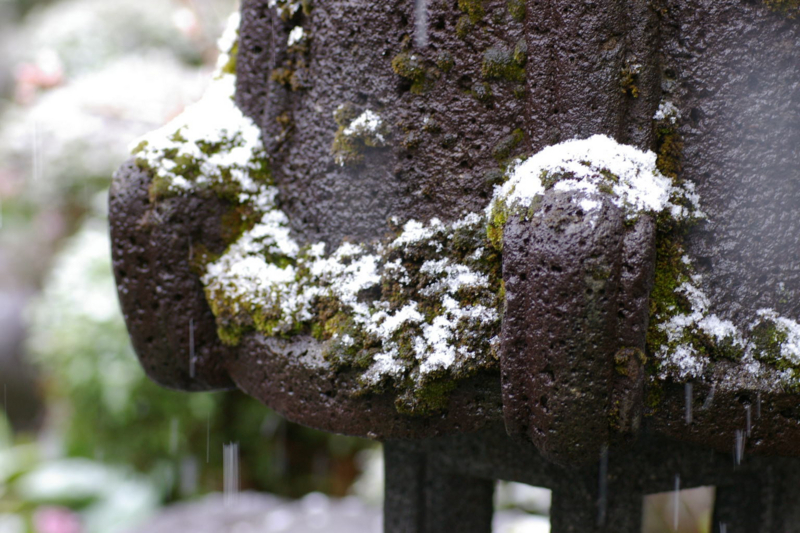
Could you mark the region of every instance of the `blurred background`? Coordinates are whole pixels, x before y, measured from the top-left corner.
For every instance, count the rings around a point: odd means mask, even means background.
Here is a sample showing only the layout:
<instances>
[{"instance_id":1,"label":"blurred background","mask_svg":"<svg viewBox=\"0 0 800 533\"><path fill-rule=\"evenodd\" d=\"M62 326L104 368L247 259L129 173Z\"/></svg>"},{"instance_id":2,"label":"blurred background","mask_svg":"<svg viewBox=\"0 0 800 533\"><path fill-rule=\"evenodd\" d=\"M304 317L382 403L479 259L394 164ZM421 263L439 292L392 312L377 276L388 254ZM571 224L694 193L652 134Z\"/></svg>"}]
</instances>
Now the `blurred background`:
<instances>
[{"instance_id":1,"label":"blurred background","mask_svg":"<svg viewBox=\"0 0 800 533\"><path fill-rule=\"evenodd\" d=\"M0 0L0 402L0 533L79 533L305 531L379 531L383 485L381 447L368 441L316 432L290 423L239 392L188 394L162 389L145 378L132 351L118 306L111 270L105 199L113 172L129 155L128 145L139 136L165 123L202 95L217 56L216 41L237 2L231 0ZM499 482L495 532L548 532L549 490ZM649 512L645 533L709 531L710 510L684 508L679 529L672 519L677 499L668 495Z\"/></svg>"}]
</instances>

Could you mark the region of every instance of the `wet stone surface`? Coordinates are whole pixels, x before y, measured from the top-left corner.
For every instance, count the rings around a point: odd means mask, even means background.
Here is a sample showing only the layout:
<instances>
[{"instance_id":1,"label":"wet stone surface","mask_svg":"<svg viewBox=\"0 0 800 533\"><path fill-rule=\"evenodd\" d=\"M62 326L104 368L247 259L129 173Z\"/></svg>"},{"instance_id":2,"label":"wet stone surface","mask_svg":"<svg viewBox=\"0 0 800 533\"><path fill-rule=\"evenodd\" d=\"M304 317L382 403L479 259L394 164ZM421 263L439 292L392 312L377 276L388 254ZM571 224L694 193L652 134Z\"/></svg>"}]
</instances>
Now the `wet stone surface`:
<instances>
[{"instance_id":1,"label":"wet stone surface","mask_svg":"<svg viewBox=\"0 0 800 533\"><path fill-rule=\"evenodd\" d=\"M110 199L115 273L132 341L148 374L164 385L193 391L238 386L296 421L323 429L377 438L415 438L471 431L502 419L508 432L532 441L548 458L564 463L596 461L604 447L631 442L643 429L728 451L737 432L747 431L746 451L798 455L796 393L800 378L800 151L798 20L768 5L734 0L646 3L623 0L602 3L429 2L425 45L416 39L413 2L309 2L250 0L243 3L238 34L229 39L221 81L235 85L242 136L230 145L174 127L160 153L155 138L118 172ZM477 229L461 242L457 228L469 218ZM602 149L565 152L576 139ZM243 149L256 150L237 167ZM603 154L619 152L619 157L606 164Z\"/></svg>"}]
</instances>

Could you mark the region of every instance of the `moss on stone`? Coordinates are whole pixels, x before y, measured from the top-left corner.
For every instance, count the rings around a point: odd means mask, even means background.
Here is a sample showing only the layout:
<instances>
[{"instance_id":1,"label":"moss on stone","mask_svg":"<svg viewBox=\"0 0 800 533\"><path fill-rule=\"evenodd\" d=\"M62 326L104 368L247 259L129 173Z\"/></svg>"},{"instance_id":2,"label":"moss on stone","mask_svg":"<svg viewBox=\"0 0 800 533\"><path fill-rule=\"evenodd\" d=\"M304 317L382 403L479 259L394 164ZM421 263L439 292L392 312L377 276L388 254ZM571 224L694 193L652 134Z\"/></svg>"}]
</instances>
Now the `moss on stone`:
<instances>
[{"instance_id":1,"label":"moss on stone","mask_svg":"<svg viewBox=\"0 0 800 533\"><path fill-rule=\"evenodd\" d=\"M791 19L794 19L800 16L800 0L764 0L764 4L773 11L781 14Z\"/></svg>"},{"instance_id":2,"label":"moss on stone","mask_svg":"<svg viewBox=\"0 0 800 533\"><path fill-rule=\"evenodd\" d=\"M782 370L786 370L790 368L787 362L781 356L781 345L787 340L788 336L785 332L777 328L777 324L772 320L767 319L759 322L750 332L750 337L756 349L756 358L760 360L768 363Z\"/></svg>"},{"instance_id":3,"label":"moss on stone","mask_svg":"<svg viewBox=\"0 0 800 533\"><path fill-rule=\"evenodd\" d=\"M457 20L456 27L456 34L459 39L463 39L467 37L467 36L473 28L474 24L468 15L463 15Z\"/></svg>"},{"instance_id":4,"label":"moss on stone","mask_svg":"<svg viewBox=\"0 0 800 533\"><path fill-rule=\"evenodd\" d=\"M391 66L395 73L411 82L410 91L415 94L422 94L431 88L438 77L435 71L425 66L423 60L416 54L409 52L401 52L392 59Z\"/></svg>"},{"instance_id":5,"label":"moss on stone","mask_svg":"<svg viewBox=\"0 0 800 533\"><path fill-rule=\"evenodd\" d=\"M525 65L527 61L528 48L527 43L524 37L519 39L515 46L513 53L513 59L515 63L521 66Z\"/></svg>"},{"instance_id":6,"label":"moss on stone","mask_svg":"<svg viewBox=\"0 0 800 533\"><path fill-rule=\"evenodd\" d=\"M501 252L503 248L503 243L504 229L509 217L508 207L505 201L500 200L493 203L490 219L487 228L487 237L494 250Z\"/></svg>"},{"instance_id":7,"label":"moss on stone","mask_svg":"<svg viewBox=\"0 0 800 533\"><path fill-rule=\"evenodd\" d=\"M228 55L228 61L222 66L221 71L222 73L227 74L236 75L236 70L238 51L239 44L237 40L233 45Z\"/></svg>"},{"instance_id":8,"label":"moss on stone","mask_svg":"<svg viewBox=\"0 0 800 533\"><path fill-rule=\"evenodd\" d=\"M467 15L472 23L477 23L484 17L485 13L484 0L458 0L458 8Z\"/></svg>"},{"instance_id":9,"label":"moss on stone","mask_svg":"<svg viewBox=\"0 0 800 533\"><path fill-rule=\"evenodd\" d=\"M454 60L452 56L449 52L445 51L441 51L438 55L436 61L437 66L442 72L447 73L451 71L455 64Z\"/></svg>"},{"instance_id":10,"label":"moss on stone","mask_svg":"<svg viewBox=\"0 0 800 533\"><path fill-rule=\"evenodd\" d=\"M479 101L484 103L488 102L492 99L493 95L491 88L488 84L484 83L475 83L472 88L471 93L473 97Z\"/></svg>"},{"instance_id":11,"label":"moss on stone","mask_svg":"<svg viewBox=\"0 0 800 533\"><path fill-rule=\"evenodd\" d=\"M524 65L526 58L527 48L526 46L514 51L498 47L492 47L485 51L483 59L481 72L484 78L495 80L502 80L520 82L524 81L526 76ZM516 60L518 56L520 61Z\"/></svg>"},{"instance_id":12,"label":"moss on stone","mask_svg":"<svg viewBox=\"0 0 800 533\"><path fill-rule=\"evenodd\" d=\"M626 67L621 71L619 84L622 92L627 95L634 98L638 98L639 94L639 90L637 84L640 72L640 68L637 64L632 66Z\"/></svg>"},{"instance_id":13,"label":"moss on stone","mask_svg":"<svg viewBox=\"0 0 800 533\"><path fill-rule=\"evenodd\" d=\"M512 155L515 149L521 144L524 139L524 133L520 128L516 129L510 134L500 140L494 147L492 151L492 156L501 164L505 163Z\"/></svg>"},{"instance_id":14,"label":"moss on stone","mask_svg":"<svg viewBox=\"0 0 800 533\"><path fill-rule=\"evenodd\" d=\"M443 411L447 408L452 391L456 388L457 382L450 379L440 379L430 381L418 389L416 389L414 394L405 394L399 395L395 401L395 406L398 412L404 414L418 416L428 416Z\"/></svg>"},{"instance_id":15,"label":"moss on stone","mask_svg":"<svg viewBox=\"0 0 800 533\"><path fill-rule=\"evenodd\" d=\"M521 22L525 20L526 14L526 5L525 0L507 0L507 9L512 18L516 21Z\"/></svg>"}]
</instances>

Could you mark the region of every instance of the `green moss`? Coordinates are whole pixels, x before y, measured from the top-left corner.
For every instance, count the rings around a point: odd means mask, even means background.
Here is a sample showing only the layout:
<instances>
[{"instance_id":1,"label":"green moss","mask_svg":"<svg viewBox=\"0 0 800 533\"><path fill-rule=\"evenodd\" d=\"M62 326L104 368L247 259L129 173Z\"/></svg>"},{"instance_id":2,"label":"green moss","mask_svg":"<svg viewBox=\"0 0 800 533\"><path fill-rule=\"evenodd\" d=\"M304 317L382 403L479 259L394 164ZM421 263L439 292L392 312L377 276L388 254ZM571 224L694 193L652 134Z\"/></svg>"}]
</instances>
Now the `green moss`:
<instances>
[{"instance_id":1,"label":"green moss","mask_svg":"<svg viewBox=\"0 0 800 533\"><path fill-rule=\"evenodd\" d=\"M491 88L488 84L484 83L475 83L472 88L471 93L477 100L484 103L489 102L492 98L493 94Z\"/></svg>"},{"instance_id":2,"label":"green moss","mask_svg":"<svg viewBox=\"0 0 800 533\"><path fill-rule=\"evenodd\" d=\"M420 57L415 54L408 52L402 52L393 58L391 65L395 73L411 82L410 91L415 94L421 94L432 88L433 85L438 77L437 73L426 67Z\"/></svg>"},{"instance_id":3,"label":"green moss","mask_svg":"<svg viewBox=\"0 0 800 533\"><path fill-rule=\"evenodd\" d=\"M513 54L513 59L516 64L523 66L526 64L527 60L528 47L525 38L523 37L516 43Z\"/></svg>"},{"instance_id":4,"label":"green moss","mask_svg":"<svg viewBox=\"0 0 800 533\"><path fill-rule=\"evenodd\" d=\"M227 62L222 66L221 71L222 73L227 74L235 75L236 73L237 60L239 43L236 41L229 52L229 57Z\"/></svg>"},{"instance_id":5,"label":"green moss","mask_svg":"<svg viewBox=\"0 0 800 533\"><path fill-rule=\"evenodd\" d=\"M485 51L481 70L483 77L488 79L521 82L525 80L526 74L523 67L526 59L527 47L521 47L519 51L513 51L498 47L492 47ZM517 60L518 56L522 62Z\"/></svg>"},{"instance_id":6,"label":"green moss","mask_svg":"<svg viewBox=\"0 0 800 533\"><path fill-rule=\"evenodd\" d=\"M383 146L381 139L383 135L388 135L388 131L372 132L351 132L345 135L345 132L354 119L360 115L360 111L351 104L347 103L340 106L334 113L334 119L338 127L331 146L331 152L338 164L343 165L357 165L363 161L365 151L369 148L375 148Z\"/></svg>"},{"instance_id":7,"label":"green moss","mask_svg":"<svg viewBox=\"0 0 800 533\"><path fill-rule=\"evenodd\" d=\"M516 129L509 135L500 140L495 146L492 151L492 155L494 159L501 163L505 163L511 156L514 150L521 144L524 139L524 133L520 128Z\"/></svg>"},{"instance_id":8,"label":"green moss","mask_svg":"<svg viewBox=\"0 0 800 533\"><path fill-rule=\"evenodd\" d=\"M650 381L646 389L645 402L645 406L647 409L646 416L653 416L663 401L664 394L663 385L658 381Z\"/></svg>"},{"instance_id":9,"label":"green moss","mask_svg":"<svg viewBox=\"0 0 800 533\"><path fill-rule=\"evenodd\" d=\"M295 72L292 68L280 67L271 71L270 76L270 80L280 84L291 88L293 79Z\"/></svg>"},{"instance_id":10,"label":"green moss","mask_svg":"<svg viewBox=\"0 0 800 533\"><path fill-rule=\"evenodd\" d=\"M445 410L449 403L450 394L456 388L457 382L449 379L438 379L427 383L420 388L414 390L413 394L405 394L398 396L395 402L395 406L398 412L403 414L419 416L428 416Z\"/></svg>"},{"instance_id":11,"label":"green moss","mask_svg":"<svg viewBox=\"0 0 800 533\"><path fill-rule=\"evenodd\" d=\"M646 363L647 359L643 351L637 348L622 348L614 356L615 370L620 376L635 377L631 375L631 366L637 367Z\"/></svg>"},{"instance_id":12,"label":"green moss","mask_svg":"<svg viewBox=\"0 0 800 533\"><path fill-rule=\"evenodd\" d=\"M649 354L656 354L661 346L669 344L666 332L661 330L659 326L673 316L691 312L691 306L687 299L677 291L681 284L690 280L691 269L681 260L685 253L682 243L684 228L668 224L658 224L656 232L656 259L653 288L650 295L649 306L650 321L647 333L647 345Z\"/></svg>"},{"instance_id":13,"label":"green moss","mask_svg":"<svg viewBox=\"0 0 800 533\"><path fill-rule=\"evenodd\" d=\"M237 205L227 210L223 215L221 221L222 226L221 233L221 237L227 245L231 244L237 240L247 231L253 228L260 218L259 214L252 206L245 204Z\"/></svg>"},{"instance_id":14,"label":"green moss","mask_svg":"<svg viewBox=\"0 0 800 533\"><path fill-rule=\"evenodd\" d=\"M682 162L683 142L675 126L664 126L657 129L657 137L659 145L659 149L657 155L657 167L662 174L673 179L677 178L682 169Z\"/></svg>"},{"instance_id":15,"label":"green moss","mask_svg":"<svg viewBox=\"0 0 800 533\"><path fill-rule=\"evenodd\" d=\"M442 72L447 73L451 71L455 64L454 60L452 56L449 52L445 51L441 51L438 55L436 61L437 66Z\"/></svg>"},{"instance_id":16,"label":"green moss","mask_svg":"<svg viewBox=\"0 0 800 533\"><path fill-rule=\"evenodd\" d=\"M483 175L483 179L484 183L490 186L500 185L505 182L506 178L505 172L498 168L487 170Z\"/></svg>"},{"instance_id":17,"label":"green moss","mask_svg":"<svg viewBox=\"0 0 800 533\"><path fill-rule=\"evenodd\" d=\"M458 20L456 24L456 34L459 39L463 39L466 38L473 28L474 24L468 15L462 15Z\"/></svg>"},{"instance_id":18,"label":"green moss","mask_svg":"<svg viewBox=\"0 0 800 533\"><path fill-rule=\"evenodd\" d=\"M458 8L467 15L472 23L477 23L484 17L485 13L484 0L458 0Z\"/></svg>"},{"instance_id":19,"label":"green moss","mask_svg":"<svg viewBox=\"0 0 800 533\"><path fill-rule=\"evenodd\" d=\"M764 4L773 11L781 14L791 19L797 18L800 14L800 0L764 0Z\"/></svg>"},{"instance_id":20,"label":"green moss","mask_svg":"<svg viewBox=\"0 0 800 533\"><path fill-rule=\"evenodd\" d=\"M641 67L634 65L623 69L620 75L620 79L619 83L622 92L627 95L634 98L638 98L639 94L639 90L637 84Z\"/></svg>"},{"instance_id":21,"label":"green moss","mask_svg":"<svg viewBox=\"0 0 800 533\"><path fill-rule=\"evenodd\" d=\"M516 21L521 22L525 20L526 14L526 5L525 0L507 0L507 9L512 18Z\"/></svg>"},{"instance_id":22,"label":"green moss","mask_svg":"<svg viewBox=\"0 0 800 533\"><path fill-rule=\"evenodd\" d=\"M784 371L789 368L788 364L781 356L781 346L788 338L787 333L778 329L776 323L772 320L762 320L750 331L750 337L756 348L756 358L763 361L771 364Z\"/></svg>"},{"instance_id":23,"label":"green moss","mask_svg":"<svg viewBox=\"0 0 800 533\"><path fill-rule=\"evenodd\" d=\"M509 210L506 202L502 200L498 200L492 205L491 217L487 227L487 237L493 249L499 252L503 250L503 239L504 229L509 217Z\"/></svg>"}]
</instances>

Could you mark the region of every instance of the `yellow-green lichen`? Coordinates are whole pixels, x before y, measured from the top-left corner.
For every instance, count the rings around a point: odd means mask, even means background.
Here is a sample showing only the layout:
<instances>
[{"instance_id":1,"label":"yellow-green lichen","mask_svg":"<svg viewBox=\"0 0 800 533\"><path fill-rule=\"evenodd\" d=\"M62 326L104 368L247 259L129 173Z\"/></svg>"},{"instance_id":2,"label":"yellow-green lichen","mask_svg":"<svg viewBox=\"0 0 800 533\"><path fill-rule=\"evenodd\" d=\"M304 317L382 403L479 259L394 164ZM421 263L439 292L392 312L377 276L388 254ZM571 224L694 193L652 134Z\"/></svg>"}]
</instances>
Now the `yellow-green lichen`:
<instances>
[{"instance_id":1,"label":"yellow-green lichen","mask_svg":"<svg viewBox=\"0 0 800 533\"><path fill-rule=\"evenodd\" d=\"M625 94L633 98L638 98L639 94L638 81L641 70L641 65L635 64L624 68L620 74L620 79L619 83L621 91Z\"/></svg>"},{"instance_id":2,"label":"yellow-green lichen","mask_svg":"<svg viewBox=\"0 0 800 533\"><path fill-rule=\"evenodd\" d=\"M486 83L476 83L472 86L471 95L479 101L484 103L489 102L492 98L493 94L490 86Z\"/></svg>"},{"instance_id":3,"label":"yellow-green lichen","mask_svg":"<svg viewBox=\"0 0 800 533\"><path fill-rule=\"evenodd\" d=\"M451 71L455 64L454 60L452 56L449 52L445 51L441 51L438 55L436 61L437 66L442 72L447 73Z\"/></svg>"},{"instance_id":4,"label":"yellow-green lichen","mask_svg":"<svg viewBox=\"0 0 800 533\"><path fill-rule=\"evenodd\" d=\"M336 162L340 165L350 165L362 163L366 148L379 148L386 145L386 137L390 133L378 115L370 110L359 112L353 104L346 103L338 107L334 114L334 119L338 127L331 148L331 152Z\"/></svg>"},{"instance_id":5,"label":"yellow-green lichen","mask_svg":"<svg viewBox=\"0 0 800 533\"><path fill-rule=\"evenodd\" d=\"M800 0L764 0L764 4L770 9L791 19L797 18L800 14Z\"/></svg>"},{"instance_id":6,"label":"yellow-green lichen","mask_svg":"<svg viewBox=\"0 0 800 533\"><path fill-rule=\"evenodd\" d=\"M236 75L236 69L238 53L239 44L237 40L233 45L231 49L228 54L228 59L226 63L221 67L221 72L224 74Z\"/></svg>"},{"instance_id":7,"label":"yellow-green lichen","mask_svg":"<svg viewBox=\"0 0 800 533\"><path fill-rule=\"evenodd\" d=\"M521 144L524 139L524 132L519 128L514 130L511 134L501 139L494 147L492 151L492 155L499 163L504 164L512 155L515 149Z\"/></svg>"},{"instance_id":8,"label":"yellow-green lichen","mask_svg":"<svg viewBox=\"0 0 800 533\"><path fill-rule=\"evenodd\" d=\"M456 26L456 34L459 39L463 39L467 37L467 36L474 27L474 23L468 15L461 15L457 21Z\"/></svg>"},{"instance_id":9,"label":"yellow-green lichen","mask_svg":"<svg viewBox=\"0 0 800 533\"><path fill-rule=\"evenodd\" d=\"M525 0L507 0L507 9L512 18L516 21L521 22L525 20L526 14L526 5Z\"/></svg>"},{"instance_id":10,"label":"yellow-green lichen","mask_svg":"<svg viewBox=\"0 0 800 533\"><path fill-rule=\"evenodd\" d=\"M458 0L458 8L467 15L472 23L477 23L484 17L485 13L484 0Z\"/></svg>"},{"instance_id":11,"label":"yellow-green lichen","mask_svg":"<svg viewBox=\"0 0 800 533\"><path fill-rule=\"evenodd\" d=\"M395 73L411 82L410 91L415 94L421 94L430 89L438 78L438 73L433 69L426 67L423 60L417 55L411 52L401 52L392 59L391 66Z\"/></svg>"},{"instance_id":12,"label":"yellow-green lichen","mask_svg":"<svg viewBox=\"0 0 800 533\"><path fill-rule=\"evenodd\" d=\"M520 82L524 81L526 76L524 66L526 59L527 47L522 40L517 46L514 51L499 47L492 47L485 51L483 59L481 72L484 78L495 80L502 80Z\"/></svg>"}]
</instances>

